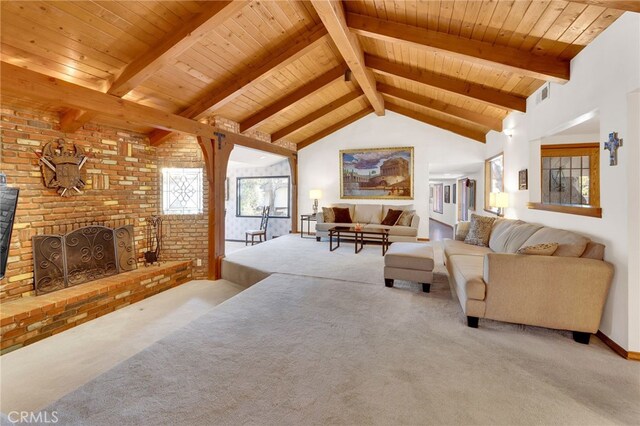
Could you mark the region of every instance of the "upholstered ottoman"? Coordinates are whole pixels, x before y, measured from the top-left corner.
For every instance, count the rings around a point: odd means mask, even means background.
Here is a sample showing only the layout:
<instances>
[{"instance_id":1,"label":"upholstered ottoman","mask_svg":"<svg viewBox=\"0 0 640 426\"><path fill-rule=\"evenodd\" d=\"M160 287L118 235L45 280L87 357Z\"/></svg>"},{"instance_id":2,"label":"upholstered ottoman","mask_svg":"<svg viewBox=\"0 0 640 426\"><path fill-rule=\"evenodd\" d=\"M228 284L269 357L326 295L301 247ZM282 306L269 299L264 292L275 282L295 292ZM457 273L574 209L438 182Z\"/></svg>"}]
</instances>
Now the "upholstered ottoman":
<instances>
[{"instance_id":1,"label":"upholstered ottoman","mask_svg":"<svg viewBox=\"0 0 640 426\"><path fill-rule=\"evenodd\" d=\"M392 288L395 279L410 281L421 283L424 292L430 292L430 286L432 281L434 264L433 255L433 250L430 244L407 242L396 242L391 245L387 251L384 258L385 265L384 270L385 285Z\"/></svg>"}]
</instances>

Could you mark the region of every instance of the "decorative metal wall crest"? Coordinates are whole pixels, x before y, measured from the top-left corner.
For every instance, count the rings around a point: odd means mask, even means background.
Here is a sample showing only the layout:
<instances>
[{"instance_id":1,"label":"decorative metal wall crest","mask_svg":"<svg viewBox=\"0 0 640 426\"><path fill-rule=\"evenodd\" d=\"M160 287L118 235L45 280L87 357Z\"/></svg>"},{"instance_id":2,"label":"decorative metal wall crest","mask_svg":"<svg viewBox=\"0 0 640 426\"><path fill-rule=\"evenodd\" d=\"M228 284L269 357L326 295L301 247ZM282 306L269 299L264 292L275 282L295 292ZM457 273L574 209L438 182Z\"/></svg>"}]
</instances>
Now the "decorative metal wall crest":
<instances>
[{"instance_id":1,"label":"decorative metal wall crest","mask_svg":"<svg viewBox=\"0 0 640 426\"><path fill-rule=\"evenodd\" d=\"M36 152L39 159L45 187L57 189L61 196L70 196L72 190L82 195L81 189L85 186L82 170L88 158L83 149L74 143L71 148L68 147L65 140L61 138L55 141L45 144L41 154Z\"/></svg>"}]
</instances>

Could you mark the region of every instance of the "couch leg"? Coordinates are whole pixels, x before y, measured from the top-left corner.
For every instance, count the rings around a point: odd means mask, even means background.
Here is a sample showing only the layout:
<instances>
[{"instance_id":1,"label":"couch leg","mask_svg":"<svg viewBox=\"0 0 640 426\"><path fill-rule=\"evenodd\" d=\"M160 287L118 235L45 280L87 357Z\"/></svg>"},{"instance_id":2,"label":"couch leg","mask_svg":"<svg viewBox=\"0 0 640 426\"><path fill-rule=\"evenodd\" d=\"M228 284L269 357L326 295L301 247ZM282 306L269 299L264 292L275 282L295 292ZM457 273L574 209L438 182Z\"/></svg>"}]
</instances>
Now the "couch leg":
<instances>
[{"instance_id":1,"label":"couch leg","mask_svg":"<svg viewBox=\"0 0 640 426\"><path fill-rule=\"evenodd\" d=\"M591 335L591 333L585 332L581 332L573 331L573 338L575 342L583 344L589 344Z\"/></svg>"},{"instance_id":2,"label":"couch leg","mask_svg":"<svg viewBox=\"0 0 640 426\"><path fill-rule=\"evenodd\" d=\"M316 241L319 242L321 241L321 237L316 237Z\"/></svg>"},{"instance_id":3,"label":"couch leg","mask_svg":"<svg viewBox=\"0 0 640 426\"><path fill-rule=\"evenodd\" d=\"M478 324L479 318L477 317L467 316L467 323L468 327L473 328L478 328Z\"/></svg>"},{"instance_id":4,"label":"couch leg","mask_svg":"<svg viewBox=\"0 0 640 426\"><path fill-rule=\"evenodd\" d=\"M385 286L388 287L393 287L394 283L394 280L392 279L385 279Z\"/></svg>"},{"instance_id":5,"label":"couch leg","mask_svg":"<svg viewBox=\"0 0 640 426\"><path fill-rule=\"evenodd\" d=\"M428 293L430 293L430 288L431 284L429 283L422 283L422 288L423 292Z\"/></svg>"}]
</instances>

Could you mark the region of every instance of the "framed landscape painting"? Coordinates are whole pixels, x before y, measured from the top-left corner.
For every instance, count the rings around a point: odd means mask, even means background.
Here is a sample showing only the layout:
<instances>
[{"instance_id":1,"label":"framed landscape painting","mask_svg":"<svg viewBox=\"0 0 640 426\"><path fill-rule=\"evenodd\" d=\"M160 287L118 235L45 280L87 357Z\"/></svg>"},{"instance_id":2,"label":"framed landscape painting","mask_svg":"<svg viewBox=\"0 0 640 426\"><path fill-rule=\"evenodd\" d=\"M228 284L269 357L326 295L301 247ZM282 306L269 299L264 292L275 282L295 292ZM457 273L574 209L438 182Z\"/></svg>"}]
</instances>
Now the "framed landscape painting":
<instances>
[{"instance_id":1,"label":"framed landscape painting","mask_svg":"<svg viewBox=\"0 0 640 426\"><path fill-rule=\"evenodd\" d=\"M400 147L398 148L385 148L346 150L340 150L341 188L341 198L360 199L413 199L413 147Z\"/></svg>"}]
</instances>

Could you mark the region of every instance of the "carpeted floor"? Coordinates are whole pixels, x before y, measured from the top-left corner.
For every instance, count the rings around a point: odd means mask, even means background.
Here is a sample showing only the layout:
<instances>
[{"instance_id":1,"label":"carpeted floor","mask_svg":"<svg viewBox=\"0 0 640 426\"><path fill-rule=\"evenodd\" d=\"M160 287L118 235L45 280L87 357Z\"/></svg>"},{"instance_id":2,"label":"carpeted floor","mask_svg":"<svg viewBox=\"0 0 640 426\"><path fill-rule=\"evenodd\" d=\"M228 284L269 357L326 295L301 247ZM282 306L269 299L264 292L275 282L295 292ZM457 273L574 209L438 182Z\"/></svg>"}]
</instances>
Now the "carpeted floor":
<instances>
[{"instance_id":1,"label":"carpeted floor","mask_svg":"<svg viewBox=\"0 0 640 426\"><path fill-rule=\"evenodd\" d=\"M443 284L434 285L433 296L409 289L393 289L337 280L276 274L218 306L204 316L46 408L57 412L62 424L93 425L134 424L568 424L633 424L640 418L637 364L621 359L602 346L580 346L564 335L539 329L523 330L494 323L474 331L463 324L460 312Z\"/></svg>"},{"instance_id":2,"label":"carpeted floor","mask_svg":"<svg viewBox=\"0 0 640 426\"><path fill-rule=\"evenodd\" d=\"M276 273L218 306L200 318L129 359L46 408L57 411L62 424L94 425L129 424L636 424L640 421L640 364L621 359L595 338L588 347L574 343L567 333L482 320L479 329L466 328L458 302L452 298L445 276L439 268L430 295L420 292L418 286L401 281L398 288L385 288L381 281L379 247L371 246L355 256L350 245L332 253L311 239L299 244L291 240L289 246L298 246L296 254L287 251L284 237L236 255L254 253L253 262L264 268L265 256L278 257L291 267L298 258L297 275ZM317 267L328 259L336 264ZM323 277L308 276L320 269ZM310 243L306 252L300 246Z\"/></svg>"}]
</instances>

